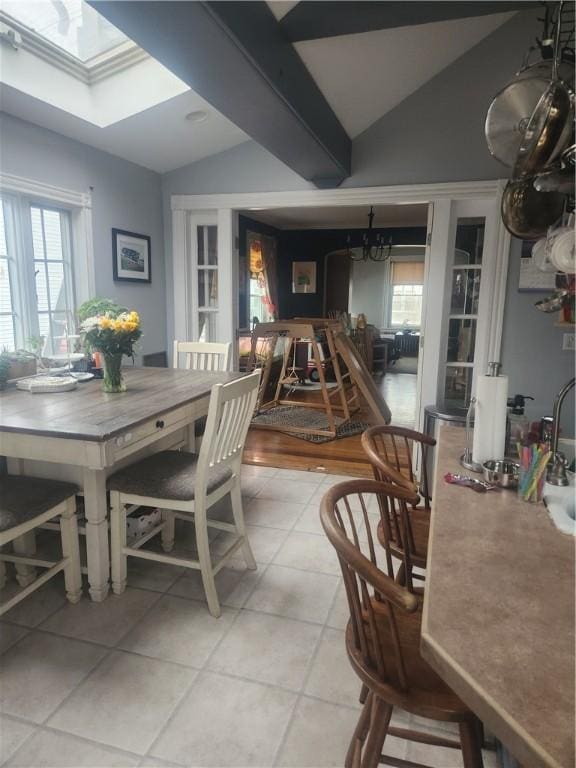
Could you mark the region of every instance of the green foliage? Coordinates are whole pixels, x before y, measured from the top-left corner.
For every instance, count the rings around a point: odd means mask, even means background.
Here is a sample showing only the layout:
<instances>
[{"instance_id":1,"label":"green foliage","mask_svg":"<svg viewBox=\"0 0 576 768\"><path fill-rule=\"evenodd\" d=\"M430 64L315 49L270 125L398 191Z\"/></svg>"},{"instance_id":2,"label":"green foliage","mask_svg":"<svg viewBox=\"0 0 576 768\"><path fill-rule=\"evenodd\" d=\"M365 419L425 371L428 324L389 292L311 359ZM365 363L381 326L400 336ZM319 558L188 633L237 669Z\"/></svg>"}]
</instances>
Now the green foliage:
<instances>
[{"instance_id":1,"label":"green foliage","mask_svg":"<svg viewBox=\"0 0 576 768\"><path fill-rule=\"evenodd\" d=\"M40 357L44 344L45 339L44 336L39 336L37 337L29 337L26 342L29 349L36 357Z\"/></svg>"},{"instance_id":2,"label":"green foliage","mask_svg":"<svg viewBox=\"0 0 576 768\"><path fill-rule=\"evenodd\" d=\"M95 297L84 302L78 309L78 318L81 323L90 317L105 315L115 318L120 314L127 311L126 308L122 307L110 299L98 297Z\"/></svg>"}]
</instances>

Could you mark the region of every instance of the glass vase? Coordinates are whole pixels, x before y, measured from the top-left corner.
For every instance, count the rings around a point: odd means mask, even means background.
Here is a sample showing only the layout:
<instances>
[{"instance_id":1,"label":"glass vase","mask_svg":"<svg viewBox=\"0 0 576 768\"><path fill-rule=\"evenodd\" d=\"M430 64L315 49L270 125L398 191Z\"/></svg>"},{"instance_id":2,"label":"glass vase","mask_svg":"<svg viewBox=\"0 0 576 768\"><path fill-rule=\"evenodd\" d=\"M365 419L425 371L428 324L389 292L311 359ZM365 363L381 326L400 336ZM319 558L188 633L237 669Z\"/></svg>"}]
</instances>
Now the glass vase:
<instances>
[{"instance_id":1,"label":"glass vase","mask_svg":"<svg viewBox=\"0 0 576 768\"><path fill-rule=\"evenodd\" d=\"M126 384L123 378L121 365L122 361L122 354L118 353L110 354L102 353L103 365L103 391L109 393L120 393L126 391Z\"/></svg>"}]
</instances>

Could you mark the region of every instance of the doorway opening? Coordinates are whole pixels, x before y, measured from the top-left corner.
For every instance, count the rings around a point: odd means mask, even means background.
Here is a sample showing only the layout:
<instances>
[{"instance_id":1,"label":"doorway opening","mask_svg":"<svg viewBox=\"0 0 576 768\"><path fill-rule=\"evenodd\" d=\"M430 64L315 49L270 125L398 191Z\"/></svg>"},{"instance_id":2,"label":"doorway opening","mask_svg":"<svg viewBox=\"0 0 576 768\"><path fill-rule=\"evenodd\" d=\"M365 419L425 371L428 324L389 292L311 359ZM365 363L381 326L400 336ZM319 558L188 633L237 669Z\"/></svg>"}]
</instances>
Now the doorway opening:
<instances>
[{"instance_id":1,"label":"doorway opening","mask_svg":"<svg viewBox=\"0 0 576 768\"><path fill-rule=\"evenodd\" d=\"M250 334L256 322L296 318L339 318L359 350L375 382L392 413L392 424L413 428L417 425L419 356L425 292L425 271L428 203L375 205L372 238L384 247L368 253L366 247L369 208L365 206L295 207L239 211L240 272L239 276L240 360L248 355Z\"/></svg>"}]
</instances>

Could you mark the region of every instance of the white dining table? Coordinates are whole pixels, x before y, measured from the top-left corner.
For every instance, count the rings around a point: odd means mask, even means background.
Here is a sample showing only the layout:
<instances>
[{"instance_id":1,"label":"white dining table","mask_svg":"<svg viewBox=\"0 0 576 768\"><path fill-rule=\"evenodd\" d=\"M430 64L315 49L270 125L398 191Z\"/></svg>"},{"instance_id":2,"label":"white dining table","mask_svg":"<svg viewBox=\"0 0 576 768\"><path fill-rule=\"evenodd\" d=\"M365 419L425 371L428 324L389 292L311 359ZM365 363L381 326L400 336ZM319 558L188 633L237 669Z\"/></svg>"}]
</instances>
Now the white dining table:
<instances>
[{"instance_id":1,"label":"white dining table","mask_svg":"<svg viewBox=\"0 0 576 768\"><path fill-rule=\"evenodd\" d=\"M96 379L81 384L71 392L33 394L10 387L0 393L0 455L7 457L10 472L28 473L29 462L42 462L45 476L46 463L58 468L74 468L84 495L87 566L90 597L97 602L105 600L109 590L109 548L106 479L115 467L122 466L143 454L174 444L194 445L194 422L207 413L211 389L216 384L232 381L243 374L153 368L129 368L124 371L128 391L118 394L107 394L102 391L102 382ZM63 476L55 469L55 476Z\"/></svg>"}]
</instances>

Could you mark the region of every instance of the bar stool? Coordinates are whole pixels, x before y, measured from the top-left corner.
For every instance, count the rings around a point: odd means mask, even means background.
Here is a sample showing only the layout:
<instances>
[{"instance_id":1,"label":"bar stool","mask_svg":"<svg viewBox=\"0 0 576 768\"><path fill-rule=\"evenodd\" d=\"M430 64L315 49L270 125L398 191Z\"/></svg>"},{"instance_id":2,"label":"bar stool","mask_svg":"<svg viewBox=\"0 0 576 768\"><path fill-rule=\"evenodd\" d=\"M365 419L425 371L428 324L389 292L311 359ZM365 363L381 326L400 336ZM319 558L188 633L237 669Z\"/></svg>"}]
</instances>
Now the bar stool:
<instances>
[{"instance_id":1,"label":"bar stool","mask_svg":"<svg viewBox=\"0 0 576 768\"><path fill-rule=\"evenodd\" d=\"M0 547L5 546L54 518L59 518L63 556L61 560L53 561L14 552L0 552L0 587L5 586L6 574L5 563L10 562L19 565L28 565L47 569L44 573L25 585L11 598L0 606L1 616L60 572L64 571L65 586L68 600L72 603L80 601L82 588L75 496L79 489L72 484L35 477L0 475Z\"/></svg>"},{"instance_id":2,"label":"bar stool","mask_svg":"<svg viewBox=\"0 0 576 768\"><path fill-rule=\"evenodd\" d=\"M364 705L350 744L345 762L345 768L374 768L380 763L411 768L427 768L420 764L381 754L388 735L442 747L461 748L465 768L483 768L480 722L474 714L437 675L422 658L419 651L421 630L421 600L378 568L377 554L383 550L375 548L365 497L373 494L407 504L414 498L412 492L392 485L370 480L359 480L341 483L332 487L322 499L320 516L325 533L337 551L349 605L350 616L345 635L345 641L350 663L363 684ZM459 741L407 729L389 726L394 707L418 716L438 721L458 723ZM368 534L364 543L357 534L362 525Z\"/></svg>"},{"instance_id":3,"label":"bar stool","mask_svg":"<svg viewBox=\"0 0 576 768\"><path fill-rule=\"evenodd\" d=\"M407 504L399 505L397 501L390 499L379 499L381 519L377 532L379 542L386 549L388 575L393 576L392 556L403 562L400 575L408 589L413 590L413 579L423 579L422 575L414 572L414 568L425 569L427 558L431 501L427 462L429 449L436 444L434 438L419 432L401 427L387 426L375 426L366 430L361 437L362 446L372 466L375 480L388 483L411 492L412 497ZM420 456L422 482L418 484L413 467L413 448L416 443Z\"/></svg>"}]
</instances>

